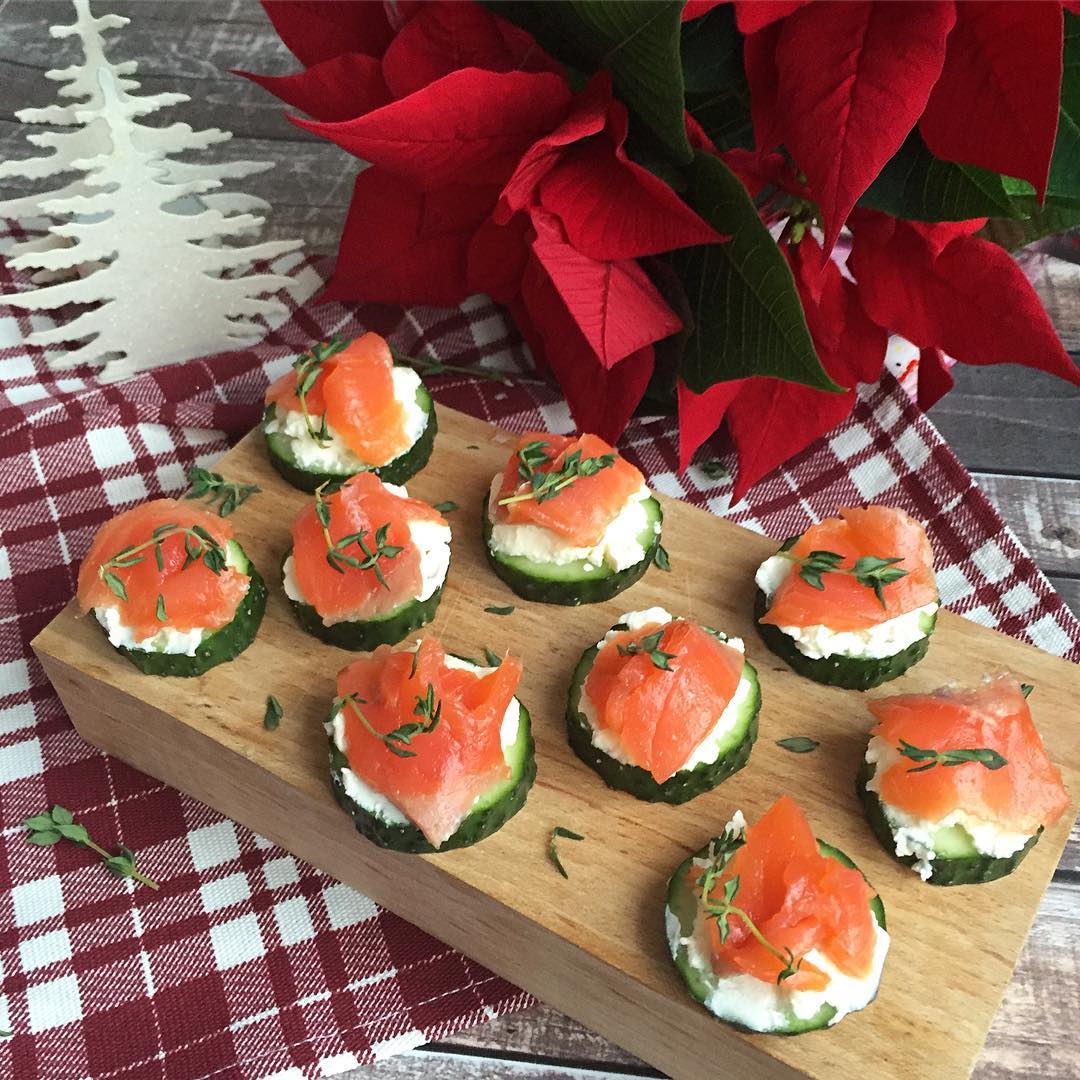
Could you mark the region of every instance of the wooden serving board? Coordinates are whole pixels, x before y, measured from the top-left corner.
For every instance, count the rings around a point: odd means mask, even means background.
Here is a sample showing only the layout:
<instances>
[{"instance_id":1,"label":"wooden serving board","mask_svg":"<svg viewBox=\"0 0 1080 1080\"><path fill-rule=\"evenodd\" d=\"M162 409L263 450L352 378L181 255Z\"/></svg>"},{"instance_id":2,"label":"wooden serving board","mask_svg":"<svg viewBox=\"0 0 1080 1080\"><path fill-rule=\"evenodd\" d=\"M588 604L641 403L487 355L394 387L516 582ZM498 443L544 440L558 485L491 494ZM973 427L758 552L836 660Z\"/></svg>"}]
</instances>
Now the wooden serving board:
<instances>
[{"instance_id":1,"label":"wooden serving board","mask_svg":"<svg viewBox=\"0 0 1080 1080\"><path fill-rule=\"evenodd\" d=\"M227 477L263 488L231 518L242 543L271 586L266 616L257 640L239 659L192 680L146 677L111 649L96 624L69 605L33 643L78 731L92 743L247 825L678 1078L807 1076L835 1080L968 1076L1065 842L1076 807L1047 832L1014 876L982 887L939 889L926 885L880 850L862 816L852 785L871 723L863 694L821 687L794 674L759 643L751 616L754 570L776 543L692 506L662 496L671 573L651 569L642 582L609 603L573 609L526 603L513 596L484 563L478 512L492 475L504 465L514 437L466 415L440 407L440 432L431 464L409 484L410 492L433 503L456 500L452 566L434 631L454 651L476 656L487 645L523 656L525 671L519 694L534 718L539 774L526 806L501 832L472 848L430 857L383 851L360 837L330 796L322 720L333 695L336 673L353 655L322 644L297 628L276 577L292 517L308 498L280 481L267 462L259 433L251 433L217 465ZM721 829L737 807L753 821L784 791L798 798L819 835L852 855L882 895L893 940L878 1001L829 1030L792 1038L740 1034L717 1021L686 995L667 952L662 915L666 878L677 863ZM566 687L576 660L624 611L657 605L744 637L762 684L761 732L748 767L715 790L681 807L647 804L608 788L569 751L563 731ZM931 689L951 680L975 681L989 669L1008 668L1037 688L1031 704L1049 750L1073 791L1080 790L1080 743L1075 736L1075 703L1080 697L1080 667L943 611L927 659L886 691ZM545 855L551 831L560 824L587 837L560 849L570 880L559 877ZM793 756L774 741L795 734L821 740L815 753ZM266 694L280 698L286 717L274 733L261 726ZM484 613L485 605L516 605L510 617Z\"/></svg>"}]
</instances>

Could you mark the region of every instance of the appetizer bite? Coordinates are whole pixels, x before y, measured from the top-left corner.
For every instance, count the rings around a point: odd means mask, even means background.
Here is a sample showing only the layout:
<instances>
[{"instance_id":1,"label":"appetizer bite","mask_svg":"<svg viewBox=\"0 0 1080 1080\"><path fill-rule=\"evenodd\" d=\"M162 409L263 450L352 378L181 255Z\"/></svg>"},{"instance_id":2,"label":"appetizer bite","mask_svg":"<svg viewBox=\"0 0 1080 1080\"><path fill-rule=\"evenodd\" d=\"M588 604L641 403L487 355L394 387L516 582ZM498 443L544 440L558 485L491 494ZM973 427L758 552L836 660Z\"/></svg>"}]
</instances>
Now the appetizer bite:
<instances>
[{"instance_id":1,"label":"appetizer bite","mask_svg":"<svg viewBox=\"0 0 1080 1080\"><path fill-rule=\"evenodd\" d=\"M336 698L327 724L332 785L336 799L353 818L359 832L379 846L410 854L445 851L474 844L500 829L524 804L536 772L529 714L515 696L522 669L519 660L508 655L495 667L482 666L446 653L439 641L429 636L416 645L396 650L385 647L353 662L338 674Z\"/></svg>"},{"instance_id":2,"label":"appetizer bite","mask_svg":"<svg viewBox=\"0 0 1080 1080\"><path fill-rule=\"evenodd\" d=\"M900 695L871 701L869 707L879 723L873 730L856 785L872 829L885 849L933 885L956 885L989 882L1012 872L1036 843L1044 828L1058 820L1068 805L1068 795L1057 768L1050 762L1031 716L1025 693L1031 691L1009 674L988 676L975 688L945 687L928 694Z\"/></svg>"},{"instance_id":3,"label":"appetizer bite","mask_svg":"<svg viewBox=\"0 0 1080 1080\"><path fill-rule=\"evenodd\" d=\"M92 612L115 648L145 673L158 675L195 676L240 654L254 639L264 612L267 593L262 579L235 538L230 523L181 500L161 499L147 502L112 519L99 530L79 570L78 599L83 612Z\"/></svg>"},{"instance_id":4,"label":"appetizer bite","mask_svg":"<svg viewBox=\"0 0 1080 1080\"><path fill-rule=\"evenodd\" d=\"M371 473L360 473L330 495L316 490L313 502L303 509L290 528L293 542L283 561L283 585L301 627L327 643L351 650L371 650L380 645L396 643L434 618L450 563L451 528L441 514L428 504L408 497L406 488L384 483Z\"/></svg>"},{"instance_id":5,"label":"appetizer bite","mask_svg":"<svg viewBox=\"0 0 1080 1080\"><path fill-rule=\"evenodd\" d=\"M290 484L309 493L328 481L341 481L357 473L370 471L389 483L404 483L424 467L430 456L437 428L433 400L417 373L407 366L395 365L387 342L370 331L349 343L336 338L315 345L294 362L292 369L268 387L262 425L272 465Z\"/></svg>"},{"instance_id":6,"label":"appetizer bite","mask_svg":"<svg viewBox=\"0 0 1080 1080\"><path fill-rule=\"evenodd\" d=\"M746 764L756 737L760 695L756 669L745 660L743 641L674 616L660 607L626 613L598 643L585 651L575 670L569 692L567 718L569 745L610 787L626 791L643 800L683 803L714 787Z\"/></svg>"},{"instance_id":7,"label":"appetizer bite","mask_svg":"<svg viewBox=\"0 0 1080 1080\"><path fill-rule=\"evenodd\" d=\"M845 1016L866 1007L876 996L889 943L883 905L862 874L841 851L815 838L802 811L789 796L781 796L756 824L747 826L738 811L720 836L679 866L669 881L664 923L673 960L691 995L719 1018L743 1030L791 1035L834 1025Z\"/></svg>"},{"instance_id":8,"label":"appetizer bite","mask_svg":"<svg viewBox=\"0 0 1080 1080\"><path fill-rule=\"evenodd\" d=\"M930 545L922 525L897 508L871 506L860 509L840 509L838 518L828 518L790 539L757 570L755 615L761 637L769 648L800 674L831 686L863 690L900 676L926 654L939 605Z\"/></svg>"},{"instance_id":9,"label":"appetizer bite","mask_svg":"<svg viewBox=\"0 0 1080 1080\"><path fill-rule=\"evenodd\" d=\"M573 438L530 431L522 436L503 473L494 478L483 512L483 535L488 559L496 574L524 599L563 605L576 605L607 600L630 586L644 574L658 549L663 515L639 471L596 435L586 434Z\"/></svg>"}]
</instances>

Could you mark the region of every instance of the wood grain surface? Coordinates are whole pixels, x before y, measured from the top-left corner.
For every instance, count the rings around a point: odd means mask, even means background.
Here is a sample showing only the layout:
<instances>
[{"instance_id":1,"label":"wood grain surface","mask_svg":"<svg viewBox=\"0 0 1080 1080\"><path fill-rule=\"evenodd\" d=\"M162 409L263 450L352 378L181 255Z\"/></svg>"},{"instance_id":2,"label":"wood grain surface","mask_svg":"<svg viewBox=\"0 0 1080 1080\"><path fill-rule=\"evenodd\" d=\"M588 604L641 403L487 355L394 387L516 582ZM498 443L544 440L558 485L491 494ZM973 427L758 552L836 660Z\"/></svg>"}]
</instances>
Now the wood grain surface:
<instances>
[{"instance_id":1,"label":"wood grain surface","mask_svg":"<svg viewBox=\"0 0 1080 1080\"><path fill-rule=\"evenodd\" d=\"M311 252L333 252L346 214L356 163L339 149L287 123L281 104L248 82L227 74L232 67L284 75L297 67L254 0L148 0L101 3L95 8L127 14L134 22L115 39L114 59L136 58L147 90L184 89L194 100L162 115L162 121L183 119L197 127L219 125L234 131L235 139L214 151L220 158L274 160L275 169L244 181L244 188L273 202L267 237L303 236ZM981 368L962 366L956 370L956 388L930 413L933 420L1074 611L1080 608L1080 466L1075 432L1080 428L1080 392L1059 381L1016 366ZM1048 1080L1074 1080L1080 1073L1075 1028L1080 989L1080 832L1076 830L1042 906L975 1070L977 1080L1015 1080L1038 1074ZM441 1045L357 1071L354 1079L437 1077L441 1080L655 1074L611 1044L550 1008L539 1007L458 1035ZM73 62L74 44L48 38L47 24L70 20L68 0L6 0L0 4L0 157L27 156L26 127L14 121L13 110L53 102L56 85L43 78L44 70ZM1080 349L1080 268L1073 262L1047 258L1035 273L1036 284L1067 349Z\"/></svg>"},{"instance_id":2,"label":"wood grain surface","mask_svg":"<svg viewBox=\"0 0 1080 1080\"><path fill-rule=\"evenodd\" d=\"M310 501L272 471L258 430L245 437L217 466L226 477L259 484L261 491L230 518L239 541L267 577L271 597L258 639L241 657L196 680L147 679L112 649L96 625L70 605L37 639L34 646L78 731L91 742L243 822L593 1027L656 1066L688 1080L708 1080L721 1057L747 1078L796 1076L856 1080L872 1068L881 1080L957 1080L969 1074L1067 838L1072 815L1048 830L1016 876L978 888L934 891L878 848L851 789L871 725L864 694L821 686L794 674L759 643L752 619L754 571L777 543L685 503L661 496L671 573L653 569L631 590L603 604L563 609L520 601L489 571L480 538L479 507L516 438L475 418L443 407L434 453L409 490L430 503L455 500L453 564L432 631L454 652L475 656L491 642L522 657L525 669L518 695L532 713L539 775L525 809L495 836L472 848L428 858L385 852L359 838L329 795L321 721L335 692L335 673L351 655L324 645L298 628L274 573L290 543L290 518ZM715 1021L685 994L667 955L661 916L667 879L675 865L714 836L737 808L755 821L783 791L795 794L819 834L852 856L883 895L892 939L885 979L875 1005L821 1037L797 1041L740 1034ZM568 750L564 720L567 685L578 656L627 611L658 605L742 637L763 685L760 736L747 769L685 806L650 805L608 789ZM953 679L975 683L988 668L1004 667L1038 688L1033 708L1049 752L1076 791L1080 786L1080 746L1074 738L1074 702L1080 695L1080 667L944 611L926 659L884 691L926 691ZM565 824L588 838L563 855L571 879L560 879L544 855L550 831ZM274 733L262 728L264 697L253 686L276 694L287 719ZM796 733L821 741L813 755L792 757L775 742ZM489 614L487 606L515 605L510 616Z\"/></svg>"}]
</instances>

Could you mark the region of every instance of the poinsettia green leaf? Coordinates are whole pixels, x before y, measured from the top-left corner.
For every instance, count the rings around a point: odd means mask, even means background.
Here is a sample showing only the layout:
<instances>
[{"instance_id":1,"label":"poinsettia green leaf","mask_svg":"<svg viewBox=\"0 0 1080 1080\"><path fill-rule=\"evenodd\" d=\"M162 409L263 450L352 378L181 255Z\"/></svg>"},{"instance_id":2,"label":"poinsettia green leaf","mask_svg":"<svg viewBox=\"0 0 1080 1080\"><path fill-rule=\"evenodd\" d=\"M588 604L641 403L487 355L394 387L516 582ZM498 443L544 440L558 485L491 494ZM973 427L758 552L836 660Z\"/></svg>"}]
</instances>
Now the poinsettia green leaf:
<instances>
[{"instance_id":1,"label":"poinsettia green leaf","mask_svg":"<svg viewBox=\"0 0 1080 1080\"><path fill-rule=\"evenodd\" d=\"M1021 213L1011 202L1002 176L979 167L944 161L933 157L917 130L913 130L902 146L859 200L859 205L911 220L934 221L966 220L979 217L1020 217Z\"/></svg>"},{"instance_id":2,"label":"poinsettia green leaf","mask_svg":"<svg viewBox=\"0 0 1080 1080\"><path fill-rule=\"evenodd\" d=\"M1080 17L1065 11L1064 16L1063 72L1058 127L1047 190L1047 195L1053 197L1080 198Z\"/></svg>"},{"instance_id":3,"label":"poinsettia green leaf","mask_svg":"<svg viewBox=\"0 0 1080 1080\"><path fill-rule=\"evenodd\" d=\"M684 114L684 87L680 51L682 0L570 0L554 4L498 0L485 5L501 16L532 33L547 52L584 71L595 71L602 67L611 72L617 97L622 100L675 160L687 164L693 153L686 134Z\"/></svg>"},{"instance_id":4,"label":"poinsettia green leaf","mask_svg":"<svg viewBox=\"0 0 1080 1080\"><path fill-rule=\"evenodd\" d=\"M674 265L681 276L695 320L681 362L680 375L691 390L699 394L717 382L749 376L769 376L832 392L840 389L825 371L815 351L790 268L757 213L745 187L718 157L700 151L693 160L690 204L712 226L732 239L725 243L691 248L675 254Z\"/></svg>"},{"instance_id":5,"label":"poinsettia green leaf","mask_svg":"<svg viewBox=\"0 0 1080 1080\"><path fill-rule=\"evenodd\" d=\"M736 28L732 5L720 5L703 17L683 23L681 49L687 109L712 141L721 149L736 147L751 148L753 144L749 90L744 70L742 36Z\"/></svg>"},{"instance_id":6,"label":"poinsettia green leaf","mask_svg":"<svg viewBox=\"0 0 1080 1080\"><path fill-rule=\"evenodd\" d=\"M1048 196L1044 206L1040 206L1029 184L1030 194L1014 197L1012 201L1023 216L1021 220L991 218L980 234L1007 250L1016 250L1044 237L1054 235L1080 224L1080 199L1070 199Z\"/></svg>"}]
</instances>

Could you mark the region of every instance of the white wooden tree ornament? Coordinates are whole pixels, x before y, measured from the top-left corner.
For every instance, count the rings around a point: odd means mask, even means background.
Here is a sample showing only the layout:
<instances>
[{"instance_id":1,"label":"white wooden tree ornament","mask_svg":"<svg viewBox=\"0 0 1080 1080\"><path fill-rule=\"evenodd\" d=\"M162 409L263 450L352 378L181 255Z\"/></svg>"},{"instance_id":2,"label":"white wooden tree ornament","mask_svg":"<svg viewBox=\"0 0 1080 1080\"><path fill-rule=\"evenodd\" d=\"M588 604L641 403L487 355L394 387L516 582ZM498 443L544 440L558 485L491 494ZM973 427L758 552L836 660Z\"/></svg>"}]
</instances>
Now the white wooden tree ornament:
<instances>
[{"instance_id":1,"label":"white wooden tree ornament","mask_svg":"<svg viewBox=\"0 0 1080 1080\"><path fill-rule=\"evenodd\" d=\"M285 314L284 304L269 295L294 283L284 274L246 272L252 264L299 249L301 241L271 241L232 247L224 242L257 235L266 219L249 211L270 209L261 198L219 190L223 181L272 168L272 163L236 162L221 164L171 160L170 155L206 148L233 137L221 129L194 130L185 123L150 128L140 119L189 98L176 92L135 97L134 62L112 64L104 54L101 30L124 27L129 20L116 15L92 16L88 0L74 0L76 24L50 28L54 37L80 36L86 63L47 72L49 78L66 83L58 93L81 101L16 113L22 122L63 125L71 130L28 135L28 142L53 150L44 157L0 163L0 180L14 176L37 180L59 173L81 174L63 186L34 197L0 201L0 216L22 219L43 214L56 220L46 236L19 243L9 259L11 268L34 271L35 289L5 296L4 303L27 310L51 310L67 304L97 304L66 323L29 335L31 346L84 341L67 354L48 360L55 369L103 361L101 381L113 381L144 370L258 342L266 330L254 317Z\"/></svg>"}]
</instances>

